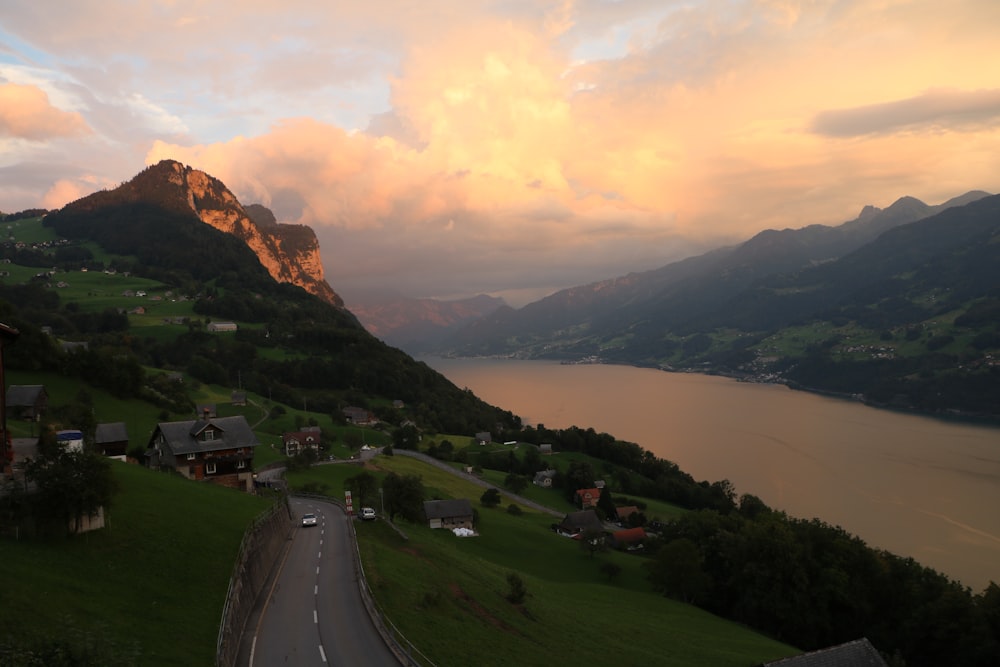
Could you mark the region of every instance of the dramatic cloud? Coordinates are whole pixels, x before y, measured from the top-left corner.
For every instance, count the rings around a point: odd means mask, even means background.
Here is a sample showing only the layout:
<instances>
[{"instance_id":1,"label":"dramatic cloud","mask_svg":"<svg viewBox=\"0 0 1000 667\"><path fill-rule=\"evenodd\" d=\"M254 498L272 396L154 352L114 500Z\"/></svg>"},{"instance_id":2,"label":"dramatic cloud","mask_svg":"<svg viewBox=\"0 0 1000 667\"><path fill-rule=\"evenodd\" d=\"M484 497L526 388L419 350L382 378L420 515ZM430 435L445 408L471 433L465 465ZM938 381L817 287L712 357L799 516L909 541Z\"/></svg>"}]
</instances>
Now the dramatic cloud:
<instances>
[{"instance_id":1,"label":"dramatic cloud","mask_svg":"<svg viewBox=\"0 0 1000 667\"><path fill-rule=\"evenodd\" d=\"M199 3L72 2L57 18L16 0L0 6L0 79L46 91L53 107L78 116L95 135L72 134L15 144L0 166L11 179L0 185L0 210L85 194L90 182L122 181L157 159L174 158L221 178L244 202L270 205L280 221L310 223L318 232L330 282L348 297L363 290L393 288L415 296L461 296L477 291L525 295L654 267L715 245L741 240L764 228L845 222L868 203L884 206L906 194L936 203L971 189L1000 190L1000 63L994 55L1000 3L984 0L937 3L924 0L742 0L698 3L588 0L517 3L431 1L415 4L376 0L319 7L304 0ZM35 180L44 163L54 170L47 184Z\"/></svg>"},{"instance_id":2,"label":"dramatic cloud","mask_svg":"<svg viewBox=\"0 0 1000 667\"><path fill-rule=\"evenodd\" d=\"M37 141L59 138L80 136L89 134L90 130L82 116L78 113L62 111L52 106L45 92L34 86L9 84L0 84L0 136Z\"/></svg>"}]
</instances>

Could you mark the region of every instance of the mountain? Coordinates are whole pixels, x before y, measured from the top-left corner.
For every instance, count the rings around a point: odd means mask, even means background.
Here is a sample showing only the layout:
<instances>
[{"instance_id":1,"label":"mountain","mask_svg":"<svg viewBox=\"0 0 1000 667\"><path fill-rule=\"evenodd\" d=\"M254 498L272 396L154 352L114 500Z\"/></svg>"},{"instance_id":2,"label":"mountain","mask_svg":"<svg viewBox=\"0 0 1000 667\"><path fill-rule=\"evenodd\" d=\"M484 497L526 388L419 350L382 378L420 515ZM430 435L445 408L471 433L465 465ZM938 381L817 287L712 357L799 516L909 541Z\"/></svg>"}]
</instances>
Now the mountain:
<instances>
[{"instance_id":1,"label":"mountain","mask_svg":"<svg viewBox=\"0 0 1000 667\"><path fill-rule=\"evenodd\" d=\"M461 331L452 339L449 353L459 355L500 355L570 360L597 359L610 362L718 372L750 378L787 382L840 393L864 395L870 401L930 411L955 410L997 414L994 391L981 391L997 368L993 360L1000 349L997 321L984 315L997 307L1000 259L997 241L998 197L973 192L935 207L906 196L883 211L867 206L856 219L834 228L816 225L797 230L764 231L739 246L725 248L651 271L565 290L517 310L503 309Z\"/></svg>"},{"instance_id":2,"label":"mountain","mask_svg":"<svg viewBox=\"0 0 1000 667\"><path fill-rule=\"evenodd\" d=\"M165 389L155 383L162 373L149 373L143 369L177 372L203 383L242 388L293 407L308 404L311 411L338 416L343 406L354 405L377 411L399 399L406 405L406 418L433 432L472 433L492 428L519 425L519 419L458 388L434 370L370 335L323 280L308 276L311 264L319 266L318 250L311 229L276 224L264 207L244 208L219 180L169 160L150 167L119 188L94 193L46 215L42 222L60 241L38 249L23 249L10 242L1 249L5 259L62 272L99 271L153 280L159 297L180 295L168 316L151 320L155 326L133 326L116 296L107 294L114 303L95 313L93 304L63 303L59 292L38 281L21 284L0 284L0 311L22 334L7 359L15 367L73 372L86 382L124 396L141 395L161 404ZM232 336L216 336L205 330L212 319L239 323ZM56 343L57 339L87 342L91 348L68 358ZM397 412L385 416L397 424L402 419ZM177 402L164 407L182 413Z\"/></svg>"},{"instance_id":3,"label":"mountain","mask_svg":"<svg viewBox=\"0 0 1000 667\"><path fill-rule=\"evenodd\" d=\"M246 209L221 181L201 171L193 169L172 160L164 160L146 169L131 180L110 191L102 191L68 204L64 209L67 215L111 207L132 207L153 206L182 215L192 215L202 222L235 237L252 249L261 264L276 281L297 285L335 306L343 307L343 301L325 280L317 239L312 229L304 225L278 224L271 212L258 204ZM118 229L102 235L107 242L115 243L111 237ZM131 226L136 226L140 221L134 221Z\"/></svg>"},{"instance_id":4,"label":"mountain","mask_svg":"<svg viewBox=\"0 0 1000 667\"><path fill-rule=\"evenodd\" d=\"M350 309L369 332L389 344L404 350L411 354L419 354L431 350L464 325L487 316L506 305L502 299L485 295L480 295L466 299L445 301L431 299L409 299L401 297L372 300L359 304L351 304Z\"/></svg>"}]
</instances>

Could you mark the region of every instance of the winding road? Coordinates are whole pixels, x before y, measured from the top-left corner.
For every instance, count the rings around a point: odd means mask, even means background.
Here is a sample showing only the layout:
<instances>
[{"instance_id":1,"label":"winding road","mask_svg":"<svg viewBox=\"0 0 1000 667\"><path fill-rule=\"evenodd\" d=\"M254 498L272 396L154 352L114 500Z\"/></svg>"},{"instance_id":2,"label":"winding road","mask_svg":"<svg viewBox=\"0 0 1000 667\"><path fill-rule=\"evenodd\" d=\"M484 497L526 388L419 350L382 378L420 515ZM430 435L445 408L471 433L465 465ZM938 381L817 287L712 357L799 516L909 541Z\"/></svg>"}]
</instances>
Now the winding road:
<instances>
[{"instance_id":1,"label":"winding road","mask_svg":"<svg viewBox=\"0 0 1000 667\"><path fill-rule=\"evenodd\" d=\"M368 613L361 595L355 561L356 555L351 533L351 518L335 503L312 499L291 498L292 511L300 515L311 511L320 519L315 527L297 527L269 590L265 592L261 611L253 617L244 639L240 663L255 667L290 665L301 667L334 665L345 666L398 667L401 663L387 645Z\"/></svg>"}]
</instances>

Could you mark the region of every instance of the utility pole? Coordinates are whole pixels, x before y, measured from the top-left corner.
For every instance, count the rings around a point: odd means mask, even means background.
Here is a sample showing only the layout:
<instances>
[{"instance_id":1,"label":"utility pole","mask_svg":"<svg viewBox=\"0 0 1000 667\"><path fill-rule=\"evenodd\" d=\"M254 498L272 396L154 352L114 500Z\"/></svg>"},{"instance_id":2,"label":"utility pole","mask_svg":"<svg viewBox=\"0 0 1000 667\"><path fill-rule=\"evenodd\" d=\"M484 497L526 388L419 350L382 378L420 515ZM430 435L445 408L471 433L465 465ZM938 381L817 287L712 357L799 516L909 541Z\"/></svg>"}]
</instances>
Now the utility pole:
<instances>
[{"instance_id":1,"label":"utility pole","mask_svg":"<svg viewBox=\"0 0 1000 667\"><path fill-rule=\"evenodd\" d=\"M7 427L6 395L5 364L3 351L6 344L14 342L18 338L20 331L0 322L0 430L0 468L4 475L12 473L10 469L13 459L12 440Z\"/></svg>"}]
</instances>

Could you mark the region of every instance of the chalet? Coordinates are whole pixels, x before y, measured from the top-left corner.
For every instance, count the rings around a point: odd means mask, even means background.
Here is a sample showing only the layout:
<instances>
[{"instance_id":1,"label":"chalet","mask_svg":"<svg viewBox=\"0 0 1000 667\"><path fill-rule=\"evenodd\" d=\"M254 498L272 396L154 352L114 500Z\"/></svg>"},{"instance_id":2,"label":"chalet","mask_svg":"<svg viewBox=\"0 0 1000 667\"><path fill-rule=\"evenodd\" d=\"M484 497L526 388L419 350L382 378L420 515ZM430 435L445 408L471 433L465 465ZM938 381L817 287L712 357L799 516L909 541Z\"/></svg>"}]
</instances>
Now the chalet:
<instances>
[{"instance_id":1,"label":"chalet","mask_svg":"<svg viewBox=\"0 0 1000 667\"><path fill-rule=\"evenodd\" d=\"M492 437L490 432L478 432L475 435L476 444L483 445L489 444L492 440Z\"/></svg>"},{"instance_id":2,"label":"chalet","mask_svg":"<svg viewBox=\"0 0 1000 667\"><path fill-rule=\"evenodd\" d=\"M539 450L540 454L545 455L550 455L553 453L552 444L539 444Z\"/></svg>"},{"instance_id":3,"label":"chalet","mask_svg":"<svg viewBox=\"0 0 1000 667\"><path fill-rule=\"evenodd\" d=\"M551 488L554 478L557 473L557 471L553 469L546 469L548 470L537 471L533 480L533 484L546 488Z\"/></svg>"},{"instance_id":4,"label":"chalet","mask_svg":"<svg viewBox=\"0 0 1000 667\"><path fill-rule=\"evenodd\" d=\"M585 488L583 489L578 489L575 493L576 499L582 509L585 509L597 507L601 491L597 488Z\"/></svg>"},{"instance_id":5,"label":"chalet","mask_svg":"<svg viewBox=\"0 0 1000 667\"><path fill-rule=\"evenodd\" d=\"M231 392L231 404L234 406L247 406L247 392L235 390Z\"/></svg>"},{"instance_id":6,"label":"chalet","mask_svg":"<svg viewBox=\"0 0 1000 667\"><path fill-rule=\"evenodd\" d=\"M207 326L207 332L232 332L237 331L238 327L236 323L230 322L210 322Z\"/></svg>"},{"instance_id":7,"label":"chalet","mask_svg":"<svg viewBox=\"0 0 1000 667\"><path fill-rule=\"evenodd\" d=\"M392 403L392 407L395 409L402 409L406 406L405 405L404 401L398 399L394 399Z\"/></svg>"},{"instance_id":8,"label":"chalet","mask_svg":"<svg viewBox=\"0 0 1000 667\"><path fill-rule=\"evenodd\" d=\"M217 407L215 403L203 403L196 406L196 416L203 418L207 417L209 418L213 418L217 417Z\"/></svg>"},{"instance_id":9,"label":"chalet","mask_svg":"<svg viewBox=\"0 0 1000 667\"><path fill-rule=\"evenodd\" d=\"M342 409L342 412L349 423L356 425L368 425L376 423L377 419L373 413L364 408L354 406L350 406Z\"/></svg>"},{"instance_id":10,"label":"chalet","mask_svg":"<svg viewBox=\"0 0 1000 667\"><path fill-rule=\"evenodd\" d=\"M96 426L94 442L95 448L105 456L125 461L129 443L127 430L125 422L115 422L111 423L101 423Z\"/></svg>"},{"instance_id":11,"label":"chalet","mask_svg":"<svg viewBox=\"0 0 1000 667\"><path fill-rule=\"evenodd\" d=\"M473 509L469 499L461 498L450 500L433 500L424 502L424 513L431 529L440 528L450 529L460 528L473 529Z\"/></svg>"},{"instance_id":12,"label":"chalet","mask_svg":"<svg viewBox=\"0 0 1000 667\"><path fill-rule=\"evenodd\" d=\"M282 441L286 456L294 456L307 449L319 451L321 443L321 433L317 430L304 430L295 432L286 432L282 434Z\"/></svg>"},{"instance_id":13,"label":"chalet","mask_svg":"<svg viewBox=\"0 0 1000 667\"><path fill-rule=\"evenodd\" d=\"M575 537L585 532L603 532L605 528L594 510L588 509L567 514L562 521L554 527L557 532L565 536Z\"/></svg>"},{"instance_id":14,"label":"chalet","mask_svg":"<svg viewBox=\"0 0 1000 667\"><path fill-rule=\"evenodd\" d=\"M851 642L761 664L761 667L889 667L876 648L871 644L867 638L862 638Z\"/></svg>"},{"instance_id":15,"label":"chalet","mask_svg":"<svg viewBox=\"0 0 1000 667\"><path fill-rule=\"evenodd\" d=\"M248 491L252 490L253 449L260 444L243 416L216 418L204 417L196 420L159 423L153 433L146 453L148 466L155 469L173 470L192 480L202 480L221 485Z\"/></svg>"},{"instance_id":16,"label":"chalet","mask_svg":"<svg viewBox=\"0 0 1000 667\"><path fill-rule=\"evenodd\" d=\"M47 393L43 385L11 385L7 390L5 402L8 416L37 422L47 406Z\"/></svg>"}]
</instances>

